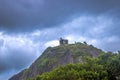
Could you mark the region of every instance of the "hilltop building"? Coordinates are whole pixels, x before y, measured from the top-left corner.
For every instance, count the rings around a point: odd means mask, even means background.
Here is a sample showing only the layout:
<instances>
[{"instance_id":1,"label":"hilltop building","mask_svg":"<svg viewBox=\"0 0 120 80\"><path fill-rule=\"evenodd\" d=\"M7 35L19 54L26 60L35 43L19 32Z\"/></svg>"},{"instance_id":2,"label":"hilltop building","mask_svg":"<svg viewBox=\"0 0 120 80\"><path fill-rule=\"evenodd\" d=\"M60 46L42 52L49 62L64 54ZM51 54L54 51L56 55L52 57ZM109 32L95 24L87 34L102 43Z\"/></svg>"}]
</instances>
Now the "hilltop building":
<instances>
[{"instance_id":1,"label":"hilltop building","mask_svg":"<svg viewBox=\"0 0 120 80\"><path fill-rule=\"evenodd\" d=\"M63 39L61 37L59 41L60 45L68 44L68 40L67 39Z\"/></svg>"}]
</instances>

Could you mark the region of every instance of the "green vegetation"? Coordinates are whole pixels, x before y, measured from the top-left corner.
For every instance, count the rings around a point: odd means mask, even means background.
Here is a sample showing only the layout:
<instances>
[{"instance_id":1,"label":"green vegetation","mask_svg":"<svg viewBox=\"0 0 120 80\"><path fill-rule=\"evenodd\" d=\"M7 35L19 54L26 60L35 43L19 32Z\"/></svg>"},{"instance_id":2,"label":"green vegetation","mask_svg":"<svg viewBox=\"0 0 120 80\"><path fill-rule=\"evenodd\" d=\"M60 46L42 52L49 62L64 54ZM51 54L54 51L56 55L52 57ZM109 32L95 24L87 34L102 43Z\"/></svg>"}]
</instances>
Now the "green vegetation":
<instances>
[{"instance_id":1,"label":"green vegetation","mask_svg":"<svg viewBox=\"0 0 120 80\"><path fill-rule=\"evenodd\" d=\"M95 47L84 42L85 43L82 43L78 42L80 43L62 45L54 47L48 47L43 53L28 69L24 70L18 74L12 77L10 80L120 80L120 51L117 53L116 54L111 52L106 53L99 49L98 49Z\"/></svg>"},{"instance_id":2,"label":"green vegetation","mask_svg":"<svg viewBox=\"0 0 120 80\"><path fill-rule=\"evenodd\" d=\"M99 56L98 58L94 58L86 57L85 58L86 61L83 63L72 64L68 64L65 66L61 66L49 72L43 73L42 75L38 75L36 78L36 80L119 80L120 76L120 52L117 54L113 54L115 53L107 52L109 53L104 53Z\"/></svg>"},{"instance_id":3,"label":"green vegetation","mask_svg":"<svg viewBox=\"0 0 120 80\"><path fill-rule=\"evenodd\" d=\"M34 65L37 65L37 68L41 69L46 66L47 63L48 65L48 62L51 66L52 65L56 63L58 63L56 62L68 52L66 51L69 51L71 56L72 56L75 61L73 62L78 62L79 57L80 57L82 58L80 59L84 59L82 57L86 56L94 56L95 53L95 56L97 51L97 55L103 51L101 50L89 45L81 43L77 43L75 44L69 44L53 47L48 47L43 53L36 61ZM51 65L50 63L52 62L52 63Z\"/></svg>"}]
</instances>

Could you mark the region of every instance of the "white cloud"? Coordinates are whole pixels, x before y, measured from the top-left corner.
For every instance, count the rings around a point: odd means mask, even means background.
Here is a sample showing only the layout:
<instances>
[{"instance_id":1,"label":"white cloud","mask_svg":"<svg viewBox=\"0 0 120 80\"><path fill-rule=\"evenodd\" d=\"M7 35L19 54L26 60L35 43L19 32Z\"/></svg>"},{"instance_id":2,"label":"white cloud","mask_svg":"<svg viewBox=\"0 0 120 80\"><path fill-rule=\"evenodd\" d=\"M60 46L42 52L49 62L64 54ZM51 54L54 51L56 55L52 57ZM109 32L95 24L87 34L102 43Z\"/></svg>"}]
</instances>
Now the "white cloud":
<instances>
[{"instance_id":1,"label":"white cloud","mask_svg":"<svg viewBox=\"0 0 120 80\"><path fill-rule=\"evenodd\" d=\"M80 36L77 34L75 35L67 35L65 38L69 40L69 43L82 42L87 41L87 38L82 36Z\"/></svg>"},{"instance_id":2,"label":"white cloud","mask_svg":"<svg viewBox=\"0 0 120 80\"><path fill-rule=\"evenodd\" d=\"M31 32L31 36L40 36L41 34L40 30L37 30L32 33Z\"/></svg>"},{"instance_id":3,"label":"white cloud","mask_svg":"<svg viewBox=\"0 0 120 80\"><path fill-rule=\"evenodd\" d=\"M69 35L72 34L79 34L79 36L95 37L97 37L97 35L102 36L102 34L106 34L104 33L107 32L114 23L113 20L113 18L110 18L103 15L99 15L101 16L81 16L72 20L69 22L63 25L62 24L64 32L68 33Z\"/></svg>"},{"instance_id":4,"label":"white cloud","mask_svg":"<svg viewBox=\"0 0 120 80\"><path fill-rule=\"evenodd\" d=\"M13 63L13 59L14 61L17 60L21 63L19 64L23 64L21 60L25 59L24 58L28 61L25 63L29 63L28 65L37 58L44 49L50 46L52 47L60 45L59 44L59 38L61 37L69 40L69 43L82 42L86 41L89 44L91 44L106 51L112 50L110 51L118 51L116 50L120 49L119 42L120 44L120 37L119 35L115 35L109 32L113 31L111 26L114 25L114 22L112 18L108 18L103 16L81 16L79 17L74 19L68 22L67 22L63 25L59 25L58 27L41 30L36 30L30 33L14 35L9 35L5 34L2 32L0 32L0 54L0 60L7 62L8 59L11 60L12 66L13 68L15 66L16 62ZM17 56L19 58L14 58L13 55ZM18 64L17 68L19 66ZM5 65L7 64L2 64ZM111 35L108 35L109 34Z\"/></svg>"},{"instance_id":5,"label":"white cloud","mask_svg":"<svg viewBox=\"0 0 120 80\"><path fill-rule=\"evenodd\" d=\"M120 41L120 38L116 36L112 36L108 38L107 41L108 42L116 42Z\"/></svg>"},{"instance_id":6,"label":"white cloud","mask_svg":"<svg viewBox=\"0 0 120 80\"><path fill-rule=\"evenodd\" d=\"M51 40L53 41L49 41L45 43L45 47L48 48L46 47L51 47L58 46L59 45L59 41L57 40Z\"/></svg>"},{"instance_id":7,"label":"white cloud","mask_svg":"<svg viewBox=\"0 0 120 80\"><path fill-rule=\"evenodd\" d=\"M7 78L14 74L14 73L20 70L29 66L40 54L40 52L42 52L40 48L40 43L37 43L33 41L29 35L29 33L27 37L27 35L10 35L1 33L0 36L0 66L1 64L0 69L0 76L1 74L0 79L1 79L5 77ZM11 72L11 70L14 70L15 72ZM37 36L35 35L31 37ZM5 76L1 76L3 75L5 74ZM9 75L6 74L9 73Z\"/></svg>"},{"instance_id":8,"label":"white cloud","mask_svg":"<svg viewBox=\"0 0 120 80\"><path fill-rule=\"evenodd\" d=\"M119 45L120 41L119 37L120 37L118 34L115 35L115 33L118 33L119 29L118 30L116 26L115 23L116 23L113 17L106 16L104 15L100 15L98 16L81 16L70 21L63 25L62 26L63 33L65 33L64 37L68 39L69 39L70 43L74 43L76 41L81 42L85 41L89 44L91 44L106 51L115 51L119 50L120 46ZM115 46L116 44L116 48Z\"/></svg>"}]
</instances>

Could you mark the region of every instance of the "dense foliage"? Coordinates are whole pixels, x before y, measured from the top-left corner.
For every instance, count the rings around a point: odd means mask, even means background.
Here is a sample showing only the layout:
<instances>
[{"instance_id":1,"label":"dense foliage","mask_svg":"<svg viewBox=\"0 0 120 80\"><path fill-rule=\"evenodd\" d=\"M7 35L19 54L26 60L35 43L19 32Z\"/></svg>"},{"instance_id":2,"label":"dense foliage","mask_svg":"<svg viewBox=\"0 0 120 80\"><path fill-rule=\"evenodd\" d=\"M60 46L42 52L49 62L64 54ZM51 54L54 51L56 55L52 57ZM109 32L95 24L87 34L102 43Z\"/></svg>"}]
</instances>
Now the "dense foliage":
<instances>
[{"instance_id":1,"label":"dense foliage","mask_svg":"<svg viewBox=\"0 0 120 80\"><path fill-rule=\"evenodd\" d=\"M38 75L36 78L36 80L120 80L120 52L116 53L117 54L110 52L106 53L104 53L99 56L98 58L94 58L86 57L85 58L86 61L84 63L70 64L69 64L65 66L60 66L57 68L49 72L43 73L42 75Z\"/></svg>"},{"instance_id":2,"label":"dense foliage","mask_svg":"<svg viewBox=\"0 0 120 80\"><path fill-rule=\"evenodd\" d=\"M85 42L83 43L77 42L74 44L69 44L63 45L52 47L48 47L42 54L28 69L24 70L10 78L10 80L25 80L32 77L33 79L36 75L40 75L46 72L50 72L52 70L56 68L60 65L62 66L65 65L72 63L75 64L79 62L79 63L83 63L85 59L84 58L85 56L94 57L98 57L103 51L91 45L89 45Z\"/></svg>"}]
</instances>

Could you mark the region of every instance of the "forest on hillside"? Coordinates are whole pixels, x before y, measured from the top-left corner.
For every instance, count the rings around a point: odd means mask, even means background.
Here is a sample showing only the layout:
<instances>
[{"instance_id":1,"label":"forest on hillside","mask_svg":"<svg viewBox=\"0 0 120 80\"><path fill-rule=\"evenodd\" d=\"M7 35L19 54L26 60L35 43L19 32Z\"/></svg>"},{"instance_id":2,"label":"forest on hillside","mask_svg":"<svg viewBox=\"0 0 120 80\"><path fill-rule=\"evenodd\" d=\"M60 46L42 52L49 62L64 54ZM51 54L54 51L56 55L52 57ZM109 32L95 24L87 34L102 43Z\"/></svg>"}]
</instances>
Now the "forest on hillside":
<instances>
[{"instance_id":1,"label":"forest on hillside","mask_svg":"<svg viewBox=\"0 0 120 80\"><path fill-rule=\"evenodd\" d=\"M105 52L100 55L99 57L95 57L91 58L92 57L85 56L85 62L81 63L72 64L68 64L64 66L59 66L58 68L51 70L53 71L43 73L42 75L36 75L36 77L34 78L30 78L27 80L120 80L120 51L117 52L119 53L115 53L109 52L105 53Z\"/></svg>"}]
</instances>

